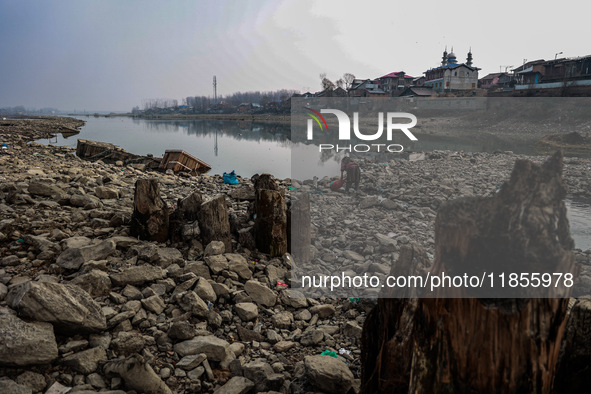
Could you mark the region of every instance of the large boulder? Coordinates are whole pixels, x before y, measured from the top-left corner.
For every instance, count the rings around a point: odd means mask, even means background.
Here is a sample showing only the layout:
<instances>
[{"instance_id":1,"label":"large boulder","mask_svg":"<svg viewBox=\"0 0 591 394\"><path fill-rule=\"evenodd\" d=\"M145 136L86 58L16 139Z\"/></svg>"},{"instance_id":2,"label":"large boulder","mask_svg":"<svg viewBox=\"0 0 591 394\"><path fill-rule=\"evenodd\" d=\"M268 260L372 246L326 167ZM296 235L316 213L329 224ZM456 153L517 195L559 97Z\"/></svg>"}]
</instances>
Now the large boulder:
<instances>
[{"instance_id":1,"label":"large boulder","mask_svg":"<svg viewBox=\"0 0 591 394\"><path fill-rule=\"evenodd\" d=\"M220 362L226 358L227 350L229 343L222 339L212 336L199 336L189 340L178 343L174 346L174 350L181 356L193 355L202 353L206 354L208 360Z\"/></svg>"},{"instance_id":2,"label":"large boulder","mask_svg":"<svg viewBox=\"0 0 591 394\"><path fill-rule=\"evenodd\" d=\"M11 366L24 366L36 364L43 364L50 363L58 357L58 350L52 324L42 322L26 322L18 318L14 312L7 308L0 308L0 365Z\"/></svg>"},{"instance_id":3,"label":"large boulder","mask_svg":"<svg viewBox=\"0 0 591 394\"><path fill-rule=\"evenodd\" d=\"M318 355L314 356L309 356L305 357L304 362L306 371L306 375L314 388L329 393L347 393L352 386L354 378L353 374L343 362L329 356Z\"/></svg>"},{"instance_id":4,"label":"large boulder","mask_svg":"<svg viewBox=\"0 0 591 394\"><path fill-rule=\"evenodd\" d=\"M23 316L39 321L51 322L57 330L68 332L98 332L106 329L106 319L99 305L86 292L76 285L28 281L12 288L9 292L6 299L9 306L17 311Z\"/></svg>"}]
</instances>

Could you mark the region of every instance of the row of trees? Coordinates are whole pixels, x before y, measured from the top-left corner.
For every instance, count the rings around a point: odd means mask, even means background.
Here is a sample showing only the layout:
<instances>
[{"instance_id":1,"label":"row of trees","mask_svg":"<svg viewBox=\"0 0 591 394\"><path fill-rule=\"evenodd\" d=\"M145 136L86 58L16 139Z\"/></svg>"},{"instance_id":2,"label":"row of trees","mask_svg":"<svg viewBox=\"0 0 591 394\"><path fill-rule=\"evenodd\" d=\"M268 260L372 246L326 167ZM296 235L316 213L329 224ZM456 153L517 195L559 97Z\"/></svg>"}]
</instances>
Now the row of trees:
<instances>
[{"instance_id":1,"label":"row of trees","mask_svg":"<svg viewBox=\"0 0 591 394\"><path fill-rule=\"evenodd\" d=\"M27 108L21 105L17 106L11 107L6 107L0 108L0 114L11 115L21 115L25 114L32 115L50 115L55 114L61 112L57 109L48 107L39 109L33 108Z\"/></svg>"},{"instance_id":2,"label":"row of trees","mask_svg":"<svg viewBox=\"0 0 591 394\"><path fill-rule=\"evenodd\" d=\"M217 101L210 97L204 96L189 96L182 99L182 104L192 108L196 111L205 111L213 105L223 101L235 106L245 103L257 103L264 107L268 104L274 102L282 102L300 91L287 89L280 89L273 91L260 91L238 92L225 96L222 95L218 96ZM334 82L327 78L327 74L323 72L320 76L322 89L334 89L338 87L348 90L352 86L355 76L350 73L346 73ZM178 108L179 104L177 99L159 98L157 99L146 99L142 100L142 110L146 111L157 108ZM132 113L140 112L140 107L137 106L133 108Z\"/></svg>"},{"instance_id":3,"label":"row of trees","mask_svg":"<svg viewBox=\"0 0 591 394\"><path fill-rule=\"evenodd\" d=\"M338 87L347 90L351 88L352 84L355 79L355 75L348 73L343 74L343 76L335 81L334 82L327 78L327 73L321 73L320 75L321 85L323 90L328 89L334 89Z\"/></svg>"}]
</instances>

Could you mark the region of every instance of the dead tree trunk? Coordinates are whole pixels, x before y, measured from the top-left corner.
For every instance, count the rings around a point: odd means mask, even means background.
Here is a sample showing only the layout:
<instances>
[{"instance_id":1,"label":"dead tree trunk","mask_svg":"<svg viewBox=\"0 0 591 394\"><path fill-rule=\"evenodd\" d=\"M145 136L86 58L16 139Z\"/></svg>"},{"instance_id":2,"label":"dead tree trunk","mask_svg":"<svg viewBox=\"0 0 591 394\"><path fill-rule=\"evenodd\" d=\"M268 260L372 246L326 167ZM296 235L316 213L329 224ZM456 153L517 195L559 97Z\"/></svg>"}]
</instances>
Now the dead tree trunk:
<instances>
[{"instance_id":1,"label":"dead tree trunk","mask_svg":"<svg viewBox=\"0 0 591 394\"><path fill-rule=\"evenodd\" d=\"M288 211L287 235L288 237L288 249L297 262L307 262L310 260L311 228L310 203L308 192L304 193L296 193L292 194L291 205Z\"/></svg>"},{"instance_id":2,"label":"dead tree trunk","mask_svg":"<svg viewBox=\"0 0 591 394\"><path fill-rule=\"evenodd\" d=\"M136 181L134 199L134 209L131 220L130 227L130 234L144 240L160 242L164 242L168 239L169 221L169 215L167 206L164 200L160 197L158 181L154 178L149 179L140 179Z\"/></svg>"},{"instance_id":3,"label":"dead tree trunk","mask_svg":"<svg viewBox=\"0 0 591 394\"><path fill-rule=\"evenodd\" d=\"M271 255L271 257L281 256L287 252L287 212L285 198L283 194L279 191L276 183L270 174L263 174L255 180L255 208L256 216L254 228L254 236L256 245L258 250Z\"/></svg>"},{"instance_id":4,"label":"dead tree trunk","mask_svg":"<svg viewBox=\"0 0 591 394\"><path fill-rule=\"evenodd\" d=\"M591 300L584 298L575 301L569 314L558 366L558 370L554 386L554 392L559 393L576 393L589 392L591 385Z\"/></svg>"},{"instance_id":5,"label":"dead tree trunk","mask_svg":"<svg viewBox=\"0 0 591 394\"><path fill-rule=\"evenodd\" d=\"M226 253L232 253L231 232L228 211L224 195L219 195L201 204L197 212L197 216L202 239L203 245L207 245L212 241L220 241L224 243Z\"/></svg>"},{"instance_id":6,"label":"dead tree trunk","mask_svg":"<svg viewBox=\"0 0 591 394\"><path fill-rule=\"evenodd\" d=\"M381 298L365 322L362 340L362 392L382 392L544 392L552 390L561 342L565 328L568 298L536 298L506 299L459 298L470 296L465 290L457 290L453 298L428 298L392 299ZM561 178L562 156L558 153L541 167L527 161L517 161L510 180L494 198L467 198L454 201L441 208L436 219L436 249L434 266L429 270L432 276L455 269L457 273L494 265L499 272L533 272L543 266L555 272L574 272L574 259L564 203L565 191ZM409 274L416 270L412 261L425 261L420 248L402 253L397 268ZM383 294L394 297L401 294Z\"/></svg>"}]
</instances>

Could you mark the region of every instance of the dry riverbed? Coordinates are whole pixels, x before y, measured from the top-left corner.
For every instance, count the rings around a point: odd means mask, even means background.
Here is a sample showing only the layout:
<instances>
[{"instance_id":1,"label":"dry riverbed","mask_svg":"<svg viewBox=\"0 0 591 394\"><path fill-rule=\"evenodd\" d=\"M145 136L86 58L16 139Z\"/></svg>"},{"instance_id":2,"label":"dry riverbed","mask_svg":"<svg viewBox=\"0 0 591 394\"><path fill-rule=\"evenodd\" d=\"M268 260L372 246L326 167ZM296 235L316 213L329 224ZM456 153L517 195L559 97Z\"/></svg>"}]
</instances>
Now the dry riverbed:
<instances>
[{"instance_id":1,"label":"dry riverbed","mask_svg":"<svg viewBox=\"0 0 591 394\"><path fill-rule=\"evenodd\" d=\"M311 298L292 288L298 274L289 255L272 259L254 249L248 233L253 224L251 213L252 182L242 178L239 186L224 185L221 176L177 176L79 160L70 148L45 146L29 142L64 129L80 127L79 121L59 117L54 120L0 122L0 142L9 145L0 155L0 374L0 392L95 392L100 390L120 393L153 389L163 392L294 392L321 391L342 393L359 391L360 330L373 303L370 299ZM371 265L384 273L397 258L401 245L416 241L433 254L433 224L439 205L461 196L490 196L498 191L518 156L508 153L493 154L440 151L427 154L424 161L393 160L386 163L362 162L361 191L349 194L329 191L329 178L319 180L279 181L280 187L294 186L311 194L313 214L331 218L330 229L315 225L313 243L318 273L325 264L337 262L360 271ZM157 177L162 196L170 208L197 189L206 197L224 194L233 227L233 253L228 253L216 242L203 246L193 224L185 225L179 242L161 244L142 241L128 236L135 181L144 177ZM590 159L566 158L564 174L570 196L591 196ZM352 209L365 212L365 220L354 221L347 217ZM578 251L577 260L589 264L590 252ZM545 157L527 158L541 163ZM327 350L335 356L319 355Z\"/></svg>"}]
</instances>

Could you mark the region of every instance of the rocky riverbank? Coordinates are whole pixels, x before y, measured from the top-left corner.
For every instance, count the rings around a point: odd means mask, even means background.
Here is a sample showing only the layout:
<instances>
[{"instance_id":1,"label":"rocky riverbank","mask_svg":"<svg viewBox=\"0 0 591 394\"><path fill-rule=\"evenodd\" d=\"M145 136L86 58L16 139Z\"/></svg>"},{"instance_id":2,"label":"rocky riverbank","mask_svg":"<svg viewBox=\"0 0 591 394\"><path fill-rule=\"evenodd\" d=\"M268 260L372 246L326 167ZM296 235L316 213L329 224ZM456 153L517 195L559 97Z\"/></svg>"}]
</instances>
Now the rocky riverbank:
<instances>
[{"instance_id":1,"label":"rocky riverbank","mask_svg":"<svg viewBox=\"0 0 591 394\"><path fill-rule=\"evenodd\" d=\"M250 179L241 179L238 186L224 185L221 176L178 176L80 160L70 148L28 143L60 130L50 119L51 126L24 123L0 126L0 140L9 147L0 154L0 371L0 392L187 392L245 393L250 392L358 392L361 328L373 301L330 297L309 298L291 286L297 283L298 265L289 255L273 258L256 251L251 238L253 185ZM281 190L291 186L310 193L314 213L330 218L329 228L314 222L312 243L319 273L325 264L339 263L360 272L368 267L384 273L397 258L402 245L416 241L433 254L434 242L433 221L441 203L461 196L494 194L507 178L518 156L509 153L467 154L447 151L428 153L422 161L393 160L386 163L362 162L361 191L349 194L329 191L330 179L277 182ZM183 224L178 240L156 243L129 237L136 180L156 177L163 200L174 210L179 200L198 190L206 198L224 195L232 229L232 253L217 241L203 245L196 222ZM571 196L590 196L589 159L566 158L564 176ZM365 212L364 220L349 219L352 210ZM591 252L579 252L576 259L589 263ZM76 122L62 117L53 122ZM543 157L530 157L540 163Z\"/></svg>"}]
</instances>

